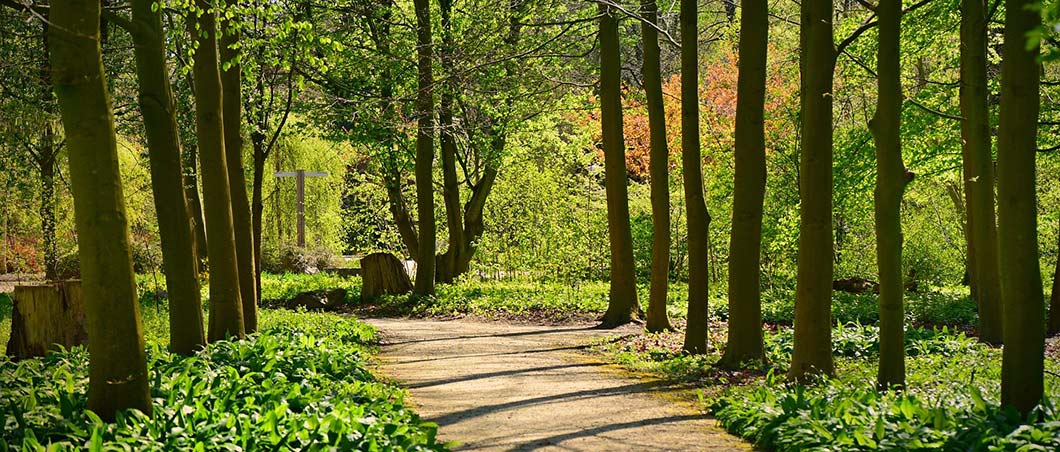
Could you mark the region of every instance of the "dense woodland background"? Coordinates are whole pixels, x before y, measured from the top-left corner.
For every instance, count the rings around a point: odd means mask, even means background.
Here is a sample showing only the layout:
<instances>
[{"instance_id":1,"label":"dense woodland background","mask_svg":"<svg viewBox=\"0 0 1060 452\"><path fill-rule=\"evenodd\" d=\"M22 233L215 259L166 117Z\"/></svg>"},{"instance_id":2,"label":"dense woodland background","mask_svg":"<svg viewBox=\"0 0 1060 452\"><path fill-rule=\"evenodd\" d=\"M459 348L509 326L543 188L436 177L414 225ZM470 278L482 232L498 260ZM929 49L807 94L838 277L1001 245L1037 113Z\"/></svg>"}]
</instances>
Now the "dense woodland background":
<instances>
[{"instance_id":1,"label":"dense woodland background","mask_svg":"<svg viewBox=\"0 0 1060 452\"><path fill-rule=\"evenodd\" d=\"M415 263L413 296L385 297L377 309L405 314L476 313L466 305L484 297L518 315L552 302L545 317L592 315L608 327L645 318L650 340L622 338L604 352L634 367L650 362L670 377L719 379L715 369L739 370L752 388L724 396L713 407L730 430L771 448L808 448L754 413L818 403L830 406L830 382L806 401L801 386L783 386L788 395L771 395L783 370L792 384L813 384L819 376L866 380L878 363L875 388L841 397L867 404L912 404L941 431L988 421L1037 424L1053 418L1055 355L1043 335L1060 331L1060 318L1045 300L1060 299L1060 6L1053 0L794 1L667 1L638 4L557 0L210 1L0 1L0 273L50 280L84 278L90 346L106 319L117 325L107 357L94 356L87 405L109 420L120 407L152 411L145 358L121 363L117 355L145 356L139 304L170 298L166 338L177 355L258 332L257 340L291 333L287 319L263 308L289 276L355 267L359 257L384 251ZM934 412L928 405L954 396L938 383L964 381L970 366L981 366L988 382L955 397L961 402ZM328 174L305 180L305 247L298 244L296 181L275 174L300 170ZM127 388L102 385L100 376L130 375ZM320 276L317 283L362 288L348 280ZM972 362L924 362L965 353ZM923 401L903 392L907 384L927 392ZM686 325L680 348L672 330ZM874 447L887 435L876 426ZM834 428L816 424L822 438Z\"/></svg>"},{"instance_id":2,"label":"dense woodland background","mask_svg":"<svg viewBox=\"0 0 1060 452\"><path fill-rule=\"evenodd\" d=\"M411 175L415 130L411 121L415 87L411 4L396 5L390 51L377 49L372 37L378 21L373 3L329 6L286 2L269 5L247 24L242 55L248 135L260 131L272 145L260 174L254 174L252 143L243 153L248 182L261 178L264 267L280 271L280 257L295 241L294 180L273 178L274 171L328 171L329 178L307 178L306 213L309 251L330 256L385 250L408 256L388 206L386 178L396 176L407 206L416 205ZM476 271L566 281L607 278L608 255L598 108L592 86L596 76L594 5L561 2L533 4L518 48L496 46L506 12L486 2L468 2L453 11L453 67L437 77L454 80L461 99L456 116L461 182L487 161L501 169L484 209L484 232L472 266ZM958 105L958 4L939 0L926 3L903 18L903 150L908 168L917 174L901 207L905 238L903 270L925 285L954 286L965 280L966 251ZM3 243L0 260L8 272L42 273L52 258L64 272L76 269L76 242L61 123L44 77L43 29L40 21L7 8L2 18L3 154ZM875 108L874 72L875 30L867 30L838 57L835 86L835 207L834 218L836 278L875 278L872 191L875 184L874 145L867 124ZM763 238L763 284L768 290L793 288L798 240L798 35L796 3L770 4L769 68L765 111L768 171ZM703 4L700 42L703 163L707 201L713 220L710 236L711 283L725 286L732 201L733 152L739 19L719 2ZM138 269L158 268L161 261L145 144L137 111L131 44L127 33L106 22L105 59L121 134L119 152ZM625 19L622 26L624 103L631 218L639 275L646 280L650 268L651 214L648 186L648 124L640 73L640 23ZM1060 145L1054 64L1044 65L1039 139L1039 224L1043 277L1050 282L1057 254L1060 197L1055 148ZM672 277L679 280L686 274L679 127L680 80L676 47L663 38L662 63L671 165L673 228ZM168 13L174 82L186 148L185 173L194 182L194 125L182 17ZM996 129L1004 6L995 3L990 29L991 121ZM836 37L846 36L873 15L863 5L851 2L837 5ZM503 115L506 143L501 151L490 150L481 130L484 114ZM379 79L385 71L393 82L394 119L379 117ZM434 191L440 251L447 248L445 209L441 190ZM658 26L676 36L677 7L663 3ZM516 61L519 77L497 76L498 61ZM391 150L378 141L381 134L394 136Z\"/></svg>"}]
</instances>

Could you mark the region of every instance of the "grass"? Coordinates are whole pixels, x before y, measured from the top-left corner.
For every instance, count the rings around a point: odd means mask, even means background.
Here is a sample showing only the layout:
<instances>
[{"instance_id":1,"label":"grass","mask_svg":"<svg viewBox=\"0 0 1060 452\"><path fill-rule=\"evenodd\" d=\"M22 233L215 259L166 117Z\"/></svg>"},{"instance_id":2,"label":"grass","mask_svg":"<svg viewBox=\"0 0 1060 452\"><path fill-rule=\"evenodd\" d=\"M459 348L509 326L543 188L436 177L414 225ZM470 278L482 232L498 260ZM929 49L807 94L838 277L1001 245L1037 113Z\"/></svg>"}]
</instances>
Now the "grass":
<instances>
[{"instance_id":1,"label":"grass","mask_svg":"<svg viewBox=\"0 0 1060 452\"><path fill-rule=\"evenodd\" d=\"M573 321L592 321L598 319L607 308L609 286L607 282L589 281L572 284L518 280L484 281L465 279L451 285L439 285L434 298L416 298L409 296L390 296L359 307L368 312L386 315L404 315L422 317L452 317L471 316L489 319L522 320L559 323ZM975 303L967 297L965 288L933 288L927 292L907 295L908 322L917 326L952 326L975 325L977 319ZM833 297L833 315L837 322L873 323L878 320L877 295L836 292ZM794 292L777 290L763 294L763 321L777 325L792 325L794 313ZM679 323L686 317L687 292L685 284L671 283L669 291L668 315ZM724 293L715 291L710 303L711 317L718 321L727 321L728 313ZM638 287L638 296L645 310L648 297L647 284Z\"/></svg>"}]
</instances>

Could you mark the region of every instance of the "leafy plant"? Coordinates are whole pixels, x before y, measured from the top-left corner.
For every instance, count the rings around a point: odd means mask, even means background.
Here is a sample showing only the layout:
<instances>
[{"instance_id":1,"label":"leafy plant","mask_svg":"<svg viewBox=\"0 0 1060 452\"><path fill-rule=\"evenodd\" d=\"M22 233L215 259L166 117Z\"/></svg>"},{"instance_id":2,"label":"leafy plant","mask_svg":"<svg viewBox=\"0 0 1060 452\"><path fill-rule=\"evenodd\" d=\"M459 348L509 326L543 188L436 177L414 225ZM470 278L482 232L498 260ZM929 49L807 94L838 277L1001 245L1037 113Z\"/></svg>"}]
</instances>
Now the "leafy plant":
<instances>
[{"instance_id":1,"label":"leafy plant","mask_svg":"<svg viewBox=\"0 0 1060 452\"><path fill-rule=\"evenodd\" d=\"M151 419L136 411L122 412L114 423L105 423L86 408L87 354L83 347L17 363L0 359L0 450L115 450L314 450L445 451L447 446L436 442L437 425L421 421L405 404L403 391L374 379L365 366L374 330L367 325L339 316L302 313L286 313L267 317L262 332L241 342L219 341L191 358L168 353L155 344L148 349L155 413Z\"/></svg>"}]
</instances>

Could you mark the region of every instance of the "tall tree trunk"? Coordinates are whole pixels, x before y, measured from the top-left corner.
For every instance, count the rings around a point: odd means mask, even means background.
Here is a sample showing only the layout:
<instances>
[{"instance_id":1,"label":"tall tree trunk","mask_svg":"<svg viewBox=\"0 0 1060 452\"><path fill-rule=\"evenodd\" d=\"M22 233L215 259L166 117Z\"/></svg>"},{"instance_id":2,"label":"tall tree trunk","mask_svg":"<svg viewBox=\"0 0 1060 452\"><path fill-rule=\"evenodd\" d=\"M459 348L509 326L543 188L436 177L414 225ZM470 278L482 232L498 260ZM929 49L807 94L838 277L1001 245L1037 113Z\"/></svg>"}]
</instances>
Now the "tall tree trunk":
<instances>
[{"instance_id":1,"label":"tall tree trunk","mask_svg":"<svg viewBox=\"0 0 1060 452\"><path fill-rule=\"evenodd\" d=\"M879 279L880 339L880 354L877 384L879 388L902 387L905 383L905 360L902 252L901 204L908 179L902 157L901 130L902 88L901 84L900 39L902 0L880 0L877 9L879 20L879 44L877 56L878 80L877 108L870 125L876 144L877 178L875 193L875 215Z\"/></svg>"},{"instance_id":2,"label":"tall tree trunk","mask_svg":"<svg viewBox=\"0 0 1060 452\"><path fill-rule=\"evenodd\" d=\"M806 0L801 5L800 61L801 71L801 119L800 196L801 202L798 268L794 326L795 330L794 347L788 378L799 380L817 374L833 374L833 366L831 342L831 302L833 271L832 193L833 185L832 89L836 54L832 28L833 6L831 0Z\"/></svg>"},{"instance_id":3,"label":"tall tree trunk","mask_svg":"<svg viewBox=\"0 0 1060 452\"><path fill-rule=\"evenodd\" d=\"M1052 336L1060 333L1060 252L1058 252L1058 257L1056 263L1053 277L1052 290L1050 302L1048 330L1048 334Z\"/></svg>"},{"instance_id":4,"label":"tall tree trunk","mask_svg":"<svg viewBox=\"0 0 1060 452\"><path fill-rule=\"evenodd\" d=\"M394 103L393 71L390 65L384 65L380 77L380 100L379 107L386 125L382 130L380 141L385 149L388 160L384 162L383 175L384 187L386 191L388 206L408 255L414 261L419 262L419 243L416 229L403 196L401 175L395 154L395 134L397 121ZM391 58L391 24L393 5L393 0L379 0L379 17L377 49L380 54L387 58Z\"/></svg>"},{"instance_id":5,"label":"tall tree trunk","mask_svg":"<svg viewBox=\"0 0 1060 452\"><path fill-rule=\"evenodd\" d=\"M204 12L199 16L188 20L189 34L199 42L194 55L193 73L196 110L196 125L201 162L204 209L208 237L209 273L209 311L208 340L213 341L245 336L239 278L229 179L224 136L222 89L218 59L216 32L216 17L207 0L197 0L197 6Z\"/></svg>"},{"instance_id":6,"label":"tall tree trunk","mask_svg":"<svg viewBox=\"0 0 1060 452\"><path fill-rule=\"evenodd\" d=\"M255 273L254 277L256 292L260 298L261 288L261 266L262 244L263 214L263 186L265 166L268 156L268 152L265 148L265 135L257 130L251 133L253 153L253 166L251 212L254 267ZM259 130L263 130L259 124Z\"/></svg>"},{"instance_id":7,"label":"tall tree trunk","mask_svg":"<svg viewBox=\"0 0 1060 452\"><path fill-rule=\"evenodd\" d=\"M134 30L129 30L133 37L139 87L139 102L149 149L152 189L157 214L167 286L170 300L170 348L175 353L190 356L205 345L201 298L190 218L183 185L180 143L175 107L165 59L165 45L160 10L152 7L154 0L134 0L131 5Z\"/></svg>"},{"instance_id":8,"label":"tall tree trunk","mask_svg":"<svg viewBox=\"0 0 1060 452\"><path fill-rule=\"evenodd\" d=\"M456 167L457 151L453 113L455 90L452 53L454 49L451 27L452 0L440 0L441 20L442 30L441 65L445 78L440 95L440 102L438 112L440 135L441 159L443 178L443 197L446 215L448 238L448 250L437 258L436 267L436 281L442 283L452 283L456 276L457 266L464 243L464 229L462 219L461 197Z\"/></svg>"},{"instance_id":9,"label":"tall tree trunk","mask_svg":"<svg viewBox=\"0 0 1060 452\"><path fill-rule=\"evenodd\" d=\"M433 49L429 0L414 0L417 28L418 82L418 93L416 105L418 120L415 167L417 198L417 211L419 223L418 246L418 257L414 293L418 295L433 295L435 291L435 270L436 228L434 216L433 181L433 161L434 157L433 140L434 112L432 60Z\"/></svg>"},{"instance_id":10,"label":"tall tree trunk","mask_svg":"<svg viewBox=\"0 0 1060 452\"><path fill-rule=\"evenodd\" d=\"M997 233L994 208L994 172L989 125L987 70L987 8L984 0L961 0L962 13L960 30L961 42L961 74L960 105L962 116L961 127L967 212L968 263L970 284L979 307L979 337L981 341L992 344L1000 344L1002 340L1002 310L998 261Z\"/></svg>"},{"instance_id":11,"label":"tall tree trunk","mask_svg":"<svg viewBox=\"0 0 1060 452\"><path fill-rule=\"evenodd\" d=\"M688 261L688 300L687 323L683 347L685 351L696 354L706 353L709 323L708 301L709 295L709 225L711 220L704 198L699 126L700 119L698 90L699 86L698 63L698 5L696 0L681 0L680 18L682 47L681 52L681 74L682 162L684 174L684 189L686 206Z\"/></svg>"},{"instance_id":12,"label":"tall tree trunk","mask_svg":"<svg viewBox=\"0 0 1060 452\"><path fill-rule=\"evenodd\" d=\"M1001 78L1001 97L998 139L998 170L1000 270L1004 322L1003 331L1004 345L1002 367L1001 398L1002 405L1012 406L1025 415L1041 402L1044 384L1044 300L1038 252L1036 190L1036 166L1037 132L1040 104L1038 58L1041 46L1036 42L1029 50L1027 35L1042 25L1040 12L1029 7L1036 3L1031 0L1005 0L1006 17Z\"/></svg>"},{"instance_id":13,"label":"tall tree trunk","mask_svg":"<svg viewBox=\"0 0 1060 452\"><path fill-rule=\"evenodd\" d=\"M55 136L54 129L49 118L46 123L41 138L41 147L38 153L37 163L40 174L40 199L39 212L41 224L41 234L45 279L49 281L55 281L58 277L58 256L56 238L55 174L56 170L58 153L55 146ZM50 92L53 87L49 86L47 88Z\"/></svg>"},{"instance_id":14,"label":"tall tree trunk","mask_svg":"<svg viewBox=\"0 0 1060 452\"><path fill-rule=\"evenodd\" d=\"M239 282L245 333L254 333L258 327L257 305L258 301L257 284L257 274L254 261L253 233L250 206L248 199L243 161L241 66L239 62L239 37L238 32L231 20L221 19L220 62L228 65L228 69L221 72L223 98L222 102L227 171L229 180ZM224 0L228 8L237 7L237 0Z\"/></svg>"},{"instance_id":15,"label":"tall tree trunk","mask_svg":"<svg viewBox=\"0 0 1060 452\"><path fill-rule=\"evenodd\" d=\"M207 241L205 224L201 199L199 192L198 148L196 143L185 143L183 158L183 180L186 200L187 200L194 241L194 247L197 271L201 271L201 263L208 258L207 251Z\"/></svg>"},{"instance_id":16,"label":"tall tree trunk","mask_svg":"<svg viewBox=\"0 0 1060 452\"><path fill-rule=\"evenodd\" d=\"M728 342L722 362L730 366L738 366L745 361L760 361L764 359L761 305L760 266L763 207L766 185L766 163L764 129L764 108L767 61L768 23L768 3L764 0L743 0L741 10L738 87L735 134L735 156L733 216L729 258L729 309Z\"/></svg>"},{"instance_id":17,"label":"tall tree trunk","mask_svg":"<svg viewBox=\"0 0 1060 452\"><path fill-rule=\"evenodd\" d=\"M43 59L39 72L40 98L45 115L45 120L37 150L33 156L40 175L40 203L38 211L41 223L41 240L45 277L49 282L58 278L58 260L56 228L55 175L57 167L59 150L56 145L55 127L52 122L53 100L52 73L49 60L50 56L50 24L47 19L47 13L44 13L41 36L44 49Z\"/></svg>"},{"instance_id":18,"label":"tall tree trunk","mask_svg":"<svg viewBox=\"0 0 1060 452\"><path fill-rule=\"evenodd\" d=\"M99 37L100 2L96 0L53 0L50 5L50 45L54 87L59 103L69 151L71 186L74 196L75 220L79 240L83 295L85 301L90 360L89 371L88 407L105 420L112 420L119 410L134 408L150 415L152 410L135 279L132 266L130 240L119 169L115 128L111 104L104 77Z\"/></svg>"},{"instance_id":19,"label":"tall tree trunk","mask_svg":"<svg viewBox=\"0 0 1060 452\"><path fill-rule=\"evenodd\" d=\"M613 327L631 322L637 315L639 308L637 298L631 230L629 220L628 193L622 120L620 42L618 27L618 9L600 3L600 86L601 120L605 166L605 182L609 236L611 253L610 287L608 308L602 320L602 326Z\"/></svg>"},{"instance_id":20,"label":"tall tree trunk","mask_svg":"<svg viewBox=\"0 0 1060 452\"><path fill-rule=\"evenodd\" d=\"M646 329L650 332L658 332L672 329L667 313L667 295L669 279L669 265L671 240L669 232L671 222L669 207L669 152L667 146L665 115L661 76L660 50L656 26L658 5L655 0L643 0L641 6L642 21L641 28L644 52L642 72L649 118L650 140L649 166L652 212L652 228L653 236L650 287L646 324Z\"/></svg>"}]
</instances>

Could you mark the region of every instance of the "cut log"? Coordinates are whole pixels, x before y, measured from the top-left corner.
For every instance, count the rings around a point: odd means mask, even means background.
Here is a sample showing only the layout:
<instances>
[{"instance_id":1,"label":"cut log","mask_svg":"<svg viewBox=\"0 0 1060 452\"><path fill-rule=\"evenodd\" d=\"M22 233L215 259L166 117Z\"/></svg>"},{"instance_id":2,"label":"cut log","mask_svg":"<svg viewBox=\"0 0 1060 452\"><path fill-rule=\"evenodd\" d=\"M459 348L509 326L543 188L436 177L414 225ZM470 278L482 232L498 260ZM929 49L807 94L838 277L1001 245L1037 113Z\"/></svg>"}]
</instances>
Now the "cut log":
<instances>
[{"instance_id":1,"label":"cut log","mask_svg":"<svg viewBox=\"0 0 1060 452\"><path fill-rule=\"evenodd\" d=\"M388 253L375 253L365 256L361 261L361 268L363 285L361 295L363 300L370 300L383 295L394 295L411 293L412 284L404 265L398 258Z\"/></svg>"},{"instance_id":2,"label":"cut log","mask_svg":"<svg viewBox=\"0 0 1060 452\"><path fill-rule=\"evenodd\" d=\"M13 306L11 334L5 353L14 360L43 356L50 351L58 349L57 345L68 348L87 343L87 336L84 305L81 295L81 285L79 281L68 281L64 282L27 286L16 286L12 295Z\"/></svg>"}]
</instances>

